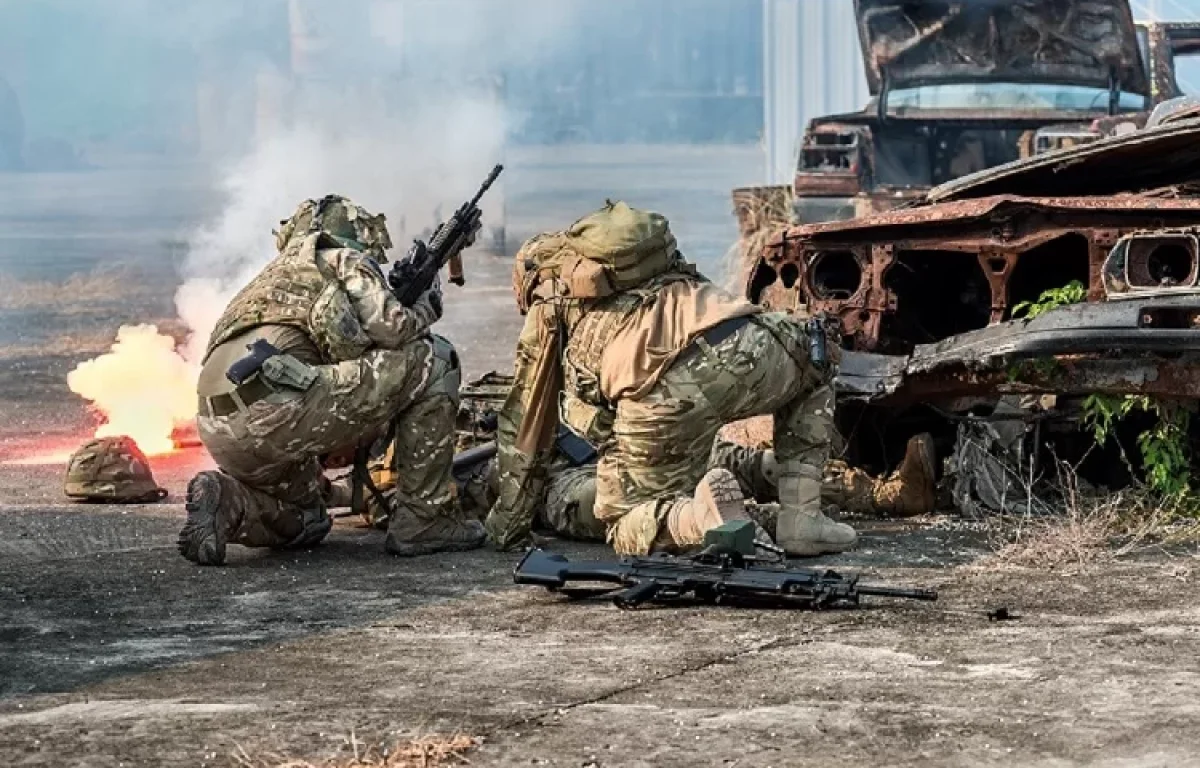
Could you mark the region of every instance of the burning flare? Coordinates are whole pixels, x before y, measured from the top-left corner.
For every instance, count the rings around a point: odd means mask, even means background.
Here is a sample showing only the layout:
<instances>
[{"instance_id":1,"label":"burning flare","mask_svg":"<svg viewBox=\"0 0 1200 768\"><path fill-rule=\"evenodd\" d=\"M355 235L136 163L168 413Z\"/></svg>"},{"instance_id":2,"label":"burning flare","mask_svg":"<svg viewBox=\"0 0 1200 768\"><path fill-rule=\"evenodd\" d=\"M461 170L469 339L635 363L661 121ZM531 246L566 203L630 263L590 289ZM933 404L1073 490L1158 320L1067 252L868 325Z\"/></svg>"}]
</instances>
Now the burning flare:
<instances>
[{"instance_id":1,"label":"burning flare","mask_svg":"<svg viewBox=\"0 0 1200 768\"><path fill-rule=\"evenodd\" d=\"M129 435L147 455L170 453L175 447L170 435L177 425L193 419L196 412L196 370L176 351L174 339L159 332L155 325L121 326L111 351L78 365L67 377L70 390L88 400L105 420L95 433L96 437Z\"/></svg>"}]
</instances>

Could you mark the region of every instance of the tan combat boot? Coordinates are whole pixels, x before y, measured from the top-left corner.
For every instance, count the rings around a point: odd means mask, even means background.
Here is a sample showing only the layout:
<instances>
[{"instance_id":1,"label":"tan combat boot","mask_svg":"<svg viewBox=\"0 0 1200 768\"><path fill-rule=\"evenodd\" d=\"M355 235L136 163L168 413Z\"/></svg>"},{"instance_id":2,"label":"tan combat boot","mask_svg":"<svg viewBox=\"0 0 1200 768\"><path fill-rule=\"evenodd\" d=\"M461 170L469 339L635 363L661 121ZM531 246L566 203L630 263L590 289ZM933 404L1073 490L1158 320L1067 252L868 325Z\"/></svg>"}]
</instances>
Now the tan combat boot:
<instances>
[{"instance_id":1,"label":"tan combat boot","mask_svg":"<svg viewBox=\"0 0 1200 768\"><path fill-rule=\"evenodd\" d=\"M789 555L806 556L843 552L850 549L857 543L857 533L848 525L832 521L822 513L820 507L821 477L807 467L796 468L781 466L779 484L780 507L776 524L776 541Z\"/></svg>"},{"instance_id":2,"label":"tan combat boot","mask_svg":"<svg viewBox=\"0 0 1200 768\"><path fill-rule=\"evenodd\" d=\"M928 433L922 433L911 438L908 442L904 459L898 469L888 478L878 484L873 493L875 506L878 511L900 517L906 517L927 514L933 510L935 502L935 455L932 438Z\"/></svg>"},{"instance_id":3,"label":"tan combat boot","mask_svg":"<svg viewBox=\"0 0 1200 768\"><path fill-rule=\"evenodd\" d=\"M729 469L715 468L708 471L698 485L693 497L675 502L666 518L666 523L655 548L679 552L695 549L703 543L705 533L727 521L747 519L744 496L736 476ZM769 545L774 543L768 533L756 522L756 540Z\"/></svg>"},{"instance_id":4,"label":"tan combat boot","mask_svg":"<svg viewBox=\"0 0 1200 768\"><path fill-rule=\"evenodd\" d=\"M420 515L407 505L396 505L390 517L385 542L386 551L396 556L407 557L443 552L472 550L482 546L486 538L485 528L478 520L464 520L456 517L431 513Z\"/></svg>"},{"instance_id":5,"label":"tan combat boot","mask_svg":"<svg viewBox=\"0 0 1200 768\"><path fill-rule=\"evenodd\" d=\"M205 471L197 474L188 484L186 495L187 520L178 537L178 550L187 559L201 565L221 565L225 562L227 540L233 535L237 527L232 496L236 490L230 486L236 481L216 471Z\"/></svg>"}]
</instances>

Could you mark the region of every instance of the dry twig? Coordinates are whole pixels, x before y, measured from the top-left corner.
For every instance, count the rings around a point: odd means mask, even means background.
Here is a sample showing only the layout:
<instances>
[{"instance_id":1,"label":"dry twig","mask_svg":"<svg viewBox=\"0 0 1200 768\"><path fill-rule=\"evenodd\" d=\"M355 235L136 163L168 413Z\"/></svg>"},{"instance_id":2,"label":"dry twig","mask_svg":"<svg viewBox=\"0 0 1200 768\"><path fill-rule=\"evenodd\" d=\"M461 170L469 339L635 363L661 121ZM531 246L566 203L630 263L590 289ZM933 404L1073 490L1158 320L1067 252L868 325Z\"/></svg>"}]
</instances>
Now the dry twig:
<instances>
[{"instance_id":1,"label":"dry twig","mask_svg":"<svg viewBox=\"0 0 1200 768\"><path fill-rule=\"evenodd\" d=\"M434 768L445 765L462 765L469 764L466 754L481 743L482 739L461 734L449 736L430 734L396 744L392 748L379 751L372 747L362 750L363 744L352 730L347 743L353 752L350 756L329 758L323 761L315 762L303 759L289 759L276 754L265 754L256 758L251 756L239 745L233 757L239 768Z\"/></svg>"},{"instance_id":2,"label":"dry twig","mask_svg":"<svg viewBox=\"0 0 1200 768\"><path fill-rule=\"evenodd\" d=\"M1162 550L1171 545L1200 539L1200 521L1182 514L1181 502L1163 501L1142 487L1118 492L1093 492L1083 490L1074 467L1059 461L1057 483L1061 504L1061 514L1042 516L999 516L994 519L994 554L981 564L1036 568L1050 570L1077 570L1154 549Z\"/></svg>"}]
</instances>

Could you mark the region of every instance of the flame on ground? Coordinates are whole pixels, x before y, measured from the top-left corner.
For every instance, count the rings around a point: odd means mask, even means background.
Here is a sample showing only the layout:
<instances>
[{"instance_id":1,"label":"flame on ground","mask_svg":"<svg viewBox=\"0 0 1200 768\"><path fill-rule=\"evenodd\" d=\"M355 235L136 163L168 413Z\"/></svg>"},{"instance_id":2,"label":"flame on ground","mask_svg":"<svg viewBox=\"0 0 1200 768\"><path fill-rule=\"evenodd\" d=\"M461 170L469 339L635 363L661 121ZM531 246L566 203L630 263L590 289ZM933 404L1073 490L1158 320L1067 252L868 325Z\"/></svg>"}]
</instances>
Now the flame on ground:
<instances>
[{"instance_id":1,"label":"flame on ground","mask_svg":"<svg viewBox=\"0 0 1200 768\"><path fill-rule=\"evenodd\" d=\"M4 460L1 464L9 466L30 466L53 465L66 465L74 452L70 450L64 450L48 453L41 453L12 459Z\"/></svg>"},{"instance_id":2,"label":"flame on ground","mask_svg":"<svg viewBox=\"0 0 1200 768\"><path fill-rule=\"evenodd\" d=\"M68 376L68 387L91 403L104 420L95 433L96 437L129 435L147 455L158 455L171 452L176 447L170 436L176 426L194 418L196 410L196 370L177 352L174 339L159 332L155 325L121 326L111 351L78 365Z\"/></svg>"}]
</instances>

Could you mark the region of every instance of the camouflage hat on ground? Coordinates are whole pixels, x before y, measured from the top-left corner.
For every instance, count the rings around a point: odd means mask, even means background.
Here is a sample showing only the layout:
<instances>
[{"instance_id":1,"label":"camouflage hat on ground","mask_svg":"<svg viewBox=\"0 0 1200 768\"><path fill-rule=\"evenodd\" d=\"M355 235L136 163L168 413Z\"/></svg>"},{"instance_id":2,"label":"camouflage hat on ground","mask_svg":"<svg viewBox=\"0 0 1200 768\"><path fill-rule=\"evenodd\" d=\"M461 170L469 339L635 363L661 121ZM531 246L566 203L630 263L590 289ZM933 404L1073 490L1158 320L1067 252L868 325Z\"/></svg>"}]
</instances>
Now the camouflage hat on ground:
<instances>
[{"instance_id":1,"label":"camouflage hat on ground","mask_svg":"<svg viewBox=\"0 0 1200 768\"><path fill-rule=\"evenodd\" d=\"M128 436L94 439L75 452L69 460L65 485L65 495L78 500L120 503L146 503L158 501L167 496L167 491L156 485L147 459L135 442Z\"/></svg>"},{"instance_id":2,"label":"camouflage hat on ground","mask_svg":"<svg viewBox=\"0 0 1200 768\"><path fill-rule=\"evenodd\" d=\"M393 246L386 225L386 218L383 214L373 215L347 198L339 195L328 195L319 200L307 200L300 204L291 217L280 222L280 228L273 232L278 250L282 251L294 237L303 237L322 230L344 246L368 253L381 264L387 261L385 251Z\"/></svg>"}]
</instances>

